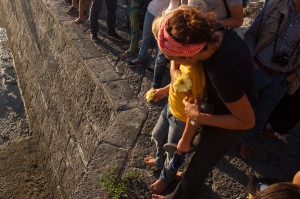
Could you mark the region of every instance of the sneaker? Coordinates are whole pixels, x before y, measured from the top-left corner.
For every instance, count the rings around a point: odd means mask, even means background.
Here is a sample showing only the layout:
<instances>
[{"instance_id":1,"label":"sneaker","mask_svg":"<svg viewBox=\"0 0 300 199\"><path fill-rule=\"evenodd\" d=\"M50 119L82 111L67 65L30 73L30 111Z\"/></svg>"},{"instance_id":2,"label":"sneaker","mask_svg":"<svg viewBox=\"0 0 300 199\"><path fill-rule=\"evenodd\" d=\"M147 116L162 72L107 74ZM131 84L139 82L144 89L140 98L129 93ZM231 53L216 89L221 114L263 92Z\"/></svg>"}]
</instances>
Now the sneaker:
<instances>
[{"instance_id":1,"label":"sneaker","mask_svg":"<svg viewBox=\"0 0 300 199\"><path fill-rule=\"evenodd\" d=\"M72 6L66 11L68 14L78 11L78 9Z\"/></svg>"},{"instance_id":2,"label":"sneaker","mask_svg":"<svg viewBox=\"0 0 300 199\"><path fill-rule=\"evenodd\" d=\"M113 33L108 33L108 37L114 39L118 41L123 41L123 38L119 36L116 32L111 32Z\"/></svg>"},{"instance_id":3,"label":"sneaker","mask_svg":"<svg viewBox=\"0 0 300 199\"><path fill-rule=\"evenodd\" d=\"M98 35L92 35L91 40L95 43L100 43L101 41L101 39L96 36Z\"/></svg>"},{"instance_id":4,"label":"sneaker","mask_svg":"<svg viewBox=\"0 0 300 199\"><path fill-rule=\"evenodd\" d=\"M152 64L146 68L146 72L149 74L153 74L154 72L154 68L155 64Z\"/></svg>"},{"instance_id":5,"label":"sneaker","mask_svg":"<svg viewBox=\"0 0 300 199\"><path fill-rule=\"evenodd\" d=\"M127 62L127 66L130 67L136 67L143 66L143 62L137 59L134 59L134 60Z\"/></svg>"}]
</instances>

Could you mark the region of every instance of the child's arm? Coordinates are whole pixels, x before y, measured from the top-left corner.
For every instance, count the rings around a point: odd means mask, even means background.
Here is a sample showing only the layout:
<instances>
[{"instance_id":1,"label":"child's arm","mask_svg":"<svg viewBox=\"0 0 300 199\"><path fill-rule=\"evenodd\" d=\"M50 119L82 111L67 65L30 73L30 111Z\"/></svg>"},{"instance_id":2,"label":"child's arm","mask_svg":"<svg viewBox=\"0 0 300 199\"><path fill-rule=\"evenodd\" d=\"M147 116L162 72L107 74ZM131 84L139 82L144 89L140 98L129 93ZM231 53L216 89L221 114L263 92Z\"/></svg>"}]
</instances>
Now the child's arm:
<instances>
[{"instance_id":1,"label":"child's arm","mask_svg":"<svg viewBox=\"0 0 300 199\"><path fill-rule=\"evenodd\" d=\"M169 92L169 89L170 85L165 86L167 87L156 89L154 89L153 94L154 92L153 100L156 102L167 96Z\"/></svg>"},{"instance_id":2,"label":"child's arm","mask_svg":"<svg viewBox=\"0 0 300 199\"><path fill-rule=\"evenodd\" d=\"M187 119L185 129L183 133L182 138L179 140L177 148L177 152L178 154L182 154L184 152L189 152L190 150L192 139L197 129L197 128L193 126L190 122L191 121L188 117Z\"/></svg>"}]
</instances>

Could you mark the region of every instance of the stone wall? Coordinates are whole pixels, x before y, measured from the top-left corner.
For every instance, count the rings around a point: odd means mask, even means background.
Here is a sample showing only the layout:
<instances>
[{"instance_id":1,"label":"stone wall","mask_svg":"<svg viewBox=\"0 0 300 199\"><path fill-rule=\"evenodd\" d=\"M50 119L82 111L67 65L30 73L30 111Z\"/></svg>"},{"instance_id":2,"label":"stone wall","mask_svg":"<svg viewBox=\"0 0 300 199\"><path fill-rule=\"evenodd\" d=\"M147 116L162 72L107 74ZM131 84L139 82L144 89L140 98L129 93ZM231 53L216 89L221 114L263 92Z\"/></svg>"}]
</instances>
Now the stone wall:
<instances>
[{"instance_id":1,"label":"stone wall","mask_svg":"<svg viewBox=\"0 0 300 199\"><path fill-rule=\"evenodd\" d=\"M34 133L39 139L39 147L44 154L45 160L50 166L53 179L56 183L55 198L81 198L86 197L99 187L97 182L100 172L108 168L111 162L123 169L128 159L128 153L136 141L147 115L147 110L126 83L91 42L82 36L78 30L68 35L62 25L63 19L53 15L57 10L53 8L60 2L52 0L47 2L42 0L0 0L0 10L6 23L9 39L14 56L19 83L29 118L30 125ZM93 178L88 180L93 182L87 182L89 172L93 172ZM96 197L101 192L97 192L92 198Z\"/></svg>"}]
</instances>

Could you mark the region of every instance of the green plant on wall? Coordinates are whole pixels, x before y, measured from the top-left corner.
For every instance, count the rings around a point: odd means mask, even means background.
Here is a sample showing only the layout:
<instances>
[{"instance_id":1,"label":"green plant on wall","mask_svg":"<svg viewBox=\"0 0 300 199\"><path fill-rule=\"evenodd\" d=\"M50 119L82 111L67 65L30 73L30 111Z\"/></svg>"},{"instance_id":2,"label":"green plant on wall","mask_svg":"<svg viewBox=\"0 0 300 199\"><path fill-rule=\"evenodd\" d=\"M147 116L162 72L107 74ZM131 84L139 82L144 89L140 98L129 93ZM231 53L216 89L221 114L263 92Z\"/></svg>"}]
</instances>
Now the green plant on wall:
<instances>
[{"instance_id":1,"label":"green plant on wall","mask_svg":"<svg viewBox=\"0 0 300 199\"><path fill-rule=\"evenodd\" d=\"M105 189L110 196L114 199L118 199L123 197L127 197L128 186L128 182L133 179L137 177L137 172L135 171L133 171L121 177L119 177L117 173L117 169L112 163L110 166L110 171L108 172L103 172L101 177L99 180L99 184L101 184Z\"/></svg>"}]
</instances>

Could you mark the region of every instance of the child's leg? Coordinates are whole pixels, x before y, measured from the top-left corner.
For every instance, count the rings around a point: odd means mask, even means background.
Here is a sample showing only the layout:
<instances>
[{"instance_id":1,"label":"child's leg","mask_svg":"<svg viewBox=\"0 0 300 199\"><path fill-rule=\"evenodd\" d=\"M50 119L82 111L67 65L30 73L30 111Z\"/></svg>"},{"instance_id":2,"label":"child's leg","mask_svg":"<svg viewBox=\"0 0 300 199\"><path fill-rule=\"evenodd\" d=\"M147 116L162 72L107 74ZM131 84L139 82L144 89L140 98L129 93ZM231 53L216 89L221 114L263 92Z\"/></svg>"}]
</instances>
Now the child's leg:
<instances>
[{"instance_id":1,"label":"child's leg","mask_svg":"<svg viewBox=\"0 0 300 199\"><path fill-rule=\"evenodd\" d=\"M169 184L173 181L176 175L177 171L178 170L171 167L170 166L170 162L172 159L174 154L172 153L167 152L167 157L165 160L163 169L161 172L159 179L155 183L150 186L150 190L154 193L159 194L163 192L168 185ZM186 124L176 118L169 112L167 115L168 121L170 125L169 124L168 135L168 143L178 144L179 141L184 131L185 127Z\"/></svg>"},{"instance_id":2,"label":"child's leg","mask_svg":"<svg viewBox=\"0 0 300 199\"><path fill-rule=\"evenodd\" d=\"M167 142L169 125L167 114L169 111L169 105L167 104L161 113L161 114L157 123L152 133L152 139L155 141L157 149L155 164L160 170L161 168L162 170L165 159L165 157L163 147L163 145Z\"/></svg>"}]
</instances>

